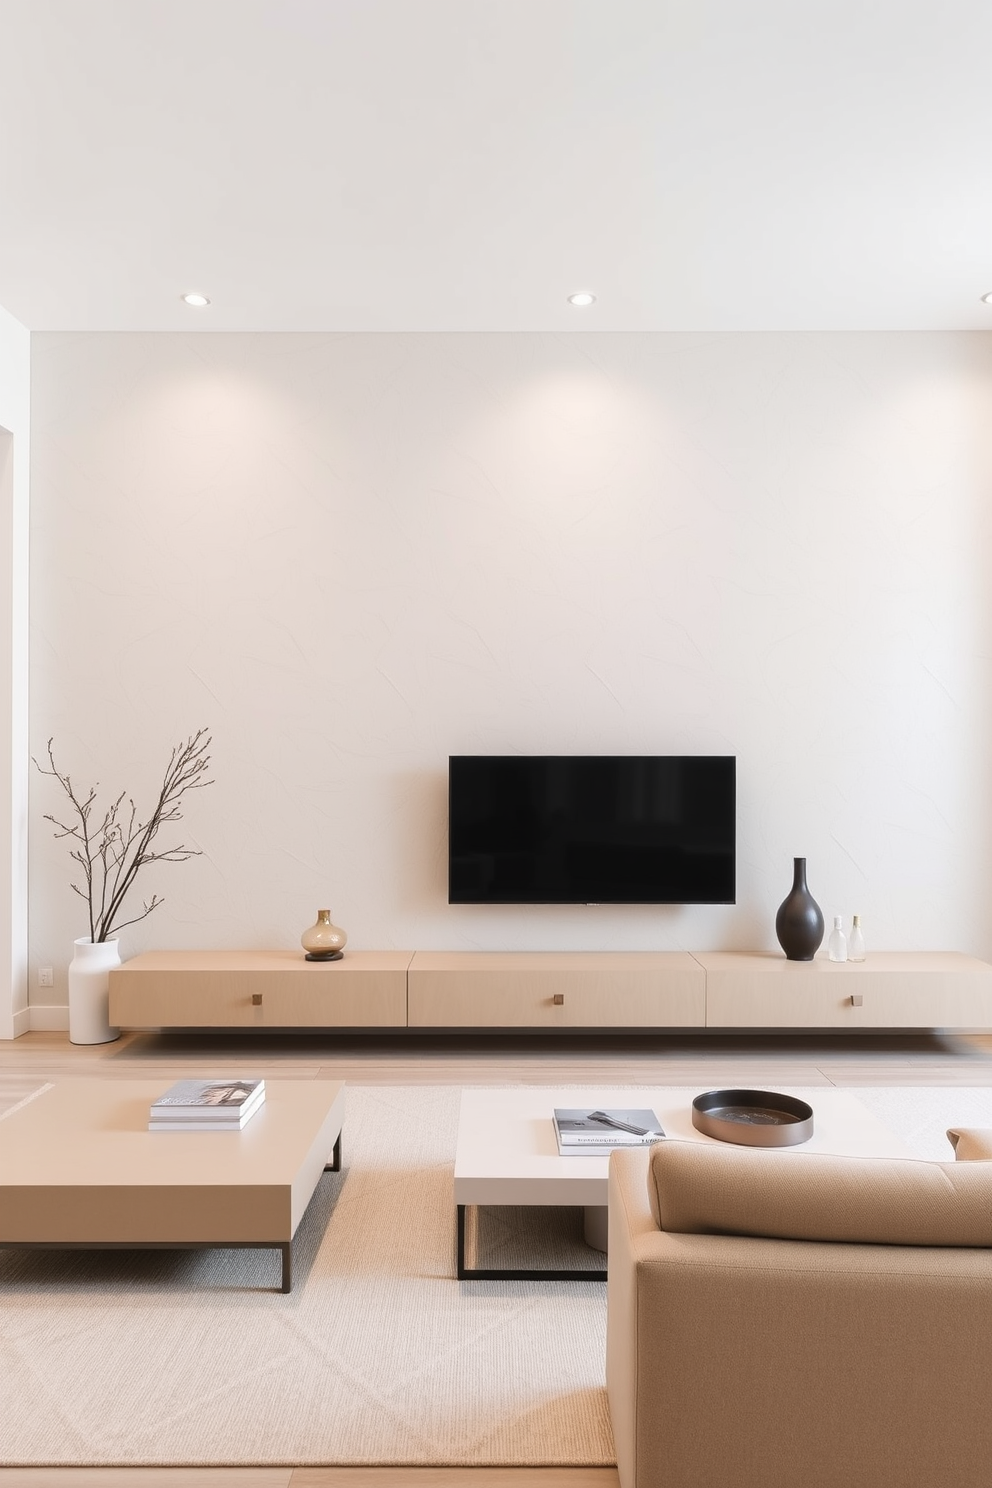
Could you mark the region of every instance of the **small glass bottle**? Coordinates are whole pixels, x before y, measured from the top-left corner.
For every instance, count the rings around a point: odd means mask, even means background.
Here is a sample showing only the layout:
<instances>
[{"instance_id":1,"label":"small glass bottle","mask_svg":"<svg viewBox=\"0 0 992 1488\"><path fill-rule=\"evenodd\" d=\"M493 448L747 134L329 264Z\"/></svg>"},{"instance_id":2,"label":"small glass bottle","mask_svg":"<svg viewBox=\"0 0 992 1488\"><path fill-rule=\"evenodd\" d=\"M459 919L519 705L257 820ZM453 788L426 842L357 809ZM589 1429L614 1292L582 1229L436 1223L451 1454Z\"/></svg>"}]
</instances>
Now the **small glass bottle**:
<instances>
[{"instance_id":1,"label":"small glass bottle","mask_svg":"<svg viewBox=\"0 0 992 1488\"><path fill-rule=\"evenodd\" d=\"M860 916L856 913L853 917L852 933L849 940L848 953L848 959L855 962L863 962L866 958L866 951L864 938L860 923Z\"/></svg>"},{"instance_id":2,"label":"small glass bottle","mask_svg":"<svg viewBox=\"0 0 992 1488\"><path fill-rule=\"evenodd\" d=\"M834 916L834 927L830 934L828 942L828 959L835 962L845 962L848 958L847 940L842 928L842 916Z\"/></svg>"}]
</instances>

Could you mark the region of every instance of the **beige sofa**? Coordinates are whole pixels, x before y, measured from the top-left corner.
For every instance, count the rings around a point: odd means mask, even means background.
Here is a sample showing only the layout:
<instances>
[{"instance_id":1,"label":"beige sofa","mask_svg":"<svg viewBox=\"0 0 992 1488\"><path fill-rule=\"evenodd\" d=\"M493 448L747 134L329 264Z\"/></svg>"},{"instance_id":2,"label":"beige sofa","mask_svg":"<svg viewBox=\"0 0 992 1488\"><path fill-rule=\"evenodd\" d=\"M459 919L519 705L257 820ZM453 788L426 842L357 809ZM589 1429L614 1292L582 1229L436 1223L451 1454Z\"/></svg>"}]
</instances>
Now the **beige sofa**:
<instances>
[{"instance_id":1,"label":"beige sofa","mask_svg":"<svg viewBox=\"0 0 992 1488\"><path fill-rule=\"evenodd\" d=\"M953 1132L957 1162L844 1158L668 1141L646 1152L618 1151L610 1160L607 1380L621 1488L981 1488L992 1483L992 1161L992 1154L992 1132Z\"/></svg>"}]
</instances>

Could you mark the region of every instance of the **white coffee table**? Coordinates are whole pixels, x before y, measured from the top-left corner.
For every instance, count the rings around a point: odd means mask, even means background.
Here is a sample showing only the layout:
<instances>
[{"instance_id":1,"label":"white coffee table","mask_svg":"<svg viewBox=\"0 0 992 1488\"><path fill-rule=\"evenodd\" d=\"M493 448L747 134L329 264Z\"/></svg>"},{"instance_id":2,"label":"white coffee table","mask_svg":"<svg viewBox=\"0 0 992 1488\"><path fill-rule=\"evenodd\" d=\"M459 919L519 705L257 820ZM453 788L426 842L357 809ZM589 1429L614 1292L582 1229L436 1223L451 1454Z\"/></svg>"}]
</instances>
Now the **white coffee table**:
<instances>
[{"instance_id":1,"label":"white coffee table","mask_svg":"<svg viewBox=\"0 0 992 1488\"><path fill-rule=\"evenodd\" d=\"M691 1120L691 1101L704 1087L527 1087L467 1089L462 1092L454 1177L454 1197L457 1214L457 1274L459 1279L569 1280L606 1281L606 1270L499 1270L467 1266L465 1255L466 1209L470 1206L580 1206L586 1210L586 1236L594 1242L605 1233L609 1157L560 1157L551 1116L554 1108L653 1108L668 1137L709 1143L715 1140L697 1131ZM912 1151L849 1092L831 1087L774 1087L808 1101L814 1112L814 1134L805 1144L775 1150L785 1162L793 1153L808 1151L854 1156L913 1157Z\"/></svg>"},{"instance_id":2,"label":"white coffee table","mask_svg":"<svg viewBox=\"0 0 992 1488\"><path fill-rule=\"evenodd\" d=\"M345 1087L339 1081L266 1081L265 1103L241 1131L148 1132L149 1105L172 1083L167 1075L153 1080L81 1079L60 1081L9 1114L0 1127L0 1247L57 1248L275 1248L282 1253L282 1292L290 1291L292 1239L324 1170L340 1170Z\"/></svg>"}]
</instances>

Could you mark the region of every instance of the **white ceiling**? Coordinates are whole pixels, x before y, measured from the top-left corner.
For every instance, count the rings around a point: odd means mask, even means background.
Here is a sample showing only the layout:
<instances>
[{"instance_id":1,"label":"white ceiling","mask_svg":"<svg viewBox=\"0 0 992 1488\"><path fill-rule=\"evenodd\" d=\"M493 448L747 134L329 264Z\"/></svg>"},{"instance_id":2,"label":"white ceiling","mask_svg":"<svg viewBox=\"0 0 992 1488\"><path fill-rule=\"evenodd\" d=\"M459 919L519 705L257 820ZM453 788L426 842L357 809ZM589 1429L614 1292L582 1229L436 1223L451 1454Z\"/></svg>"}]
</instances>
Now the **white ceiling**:
<instances>
[{"instance_id":1,"label":"white ceiling","mask_svg":"<svg viewBox=\"0 0 992 1488\"><path fill-rule=\"evenodd\" d=\"M33 330L635 330L992 328L992 311L978 300L992 285L992 3L988 0L0 0L0 304ZM585 287L598 295L595 307L576 312L564 297ZM211 308L193 312L178 297L190 288L210 295Z\"/></svg>"}]
</instances>

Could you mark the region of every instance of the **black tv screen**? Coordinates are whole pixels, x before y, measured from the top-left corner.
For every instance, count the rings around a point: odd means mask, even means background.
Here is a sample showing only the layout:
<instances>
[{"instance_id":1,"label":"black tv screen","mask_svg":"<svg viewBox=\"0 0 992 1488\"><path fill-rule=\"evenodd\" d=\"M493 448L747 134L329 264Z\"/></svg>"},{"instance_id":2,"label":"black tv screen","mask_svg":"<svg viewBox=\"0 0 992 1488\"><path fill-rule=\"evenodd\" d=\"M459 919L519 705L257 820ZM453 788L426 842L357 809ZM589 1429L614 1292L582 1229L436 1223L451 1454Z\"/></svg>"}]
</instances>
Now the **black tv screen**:
<instances>
[{"instance_id":1,"label":"black tv screen","mask_svg":"<svg viewBox=\"0 0 992 1488\"><path fill-rule=\"evenodd\" d=\"M735 756L458 756L449 757L449 904L610 903L705 904L735 903L736 779Z\"/></svg>"}]
</instances>

